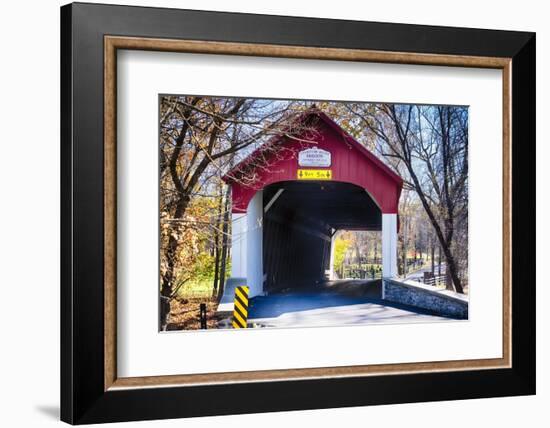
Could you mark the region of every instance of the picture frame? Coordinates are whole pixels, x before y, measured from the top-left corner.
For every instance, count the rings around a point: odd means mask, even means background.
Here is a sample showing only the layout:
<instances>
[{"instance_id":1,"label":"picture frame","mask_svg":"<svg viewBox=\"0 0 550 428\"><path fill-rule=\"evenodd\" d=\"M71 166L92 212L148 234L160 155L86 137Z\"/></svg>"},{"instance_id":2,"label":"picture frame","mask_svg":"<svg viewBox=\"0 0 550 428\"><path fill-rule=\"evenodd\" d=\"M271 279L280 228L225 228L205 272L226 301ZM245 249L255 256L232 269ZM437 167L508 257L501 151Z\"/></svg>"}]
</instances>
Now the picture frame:
<instances>
[{"instance_id":1,"label":"picture frame","mask_svg":"<svg viewBox=\"0 0 550 428\"><path fill-rule=\"evenodd\" d=\"M76 424L339 407L535 394L535 33L517 32L198 11L73 3L61 9L61 420ZM501 69L503 74L503 310L503 356L497 360L455 361L257 371L228 373L118 378L116 370L116 129L116 53L119 49L383 63L452 66ZM213 405L210 397L224 397Z\"/></svg>"}]
</instances>

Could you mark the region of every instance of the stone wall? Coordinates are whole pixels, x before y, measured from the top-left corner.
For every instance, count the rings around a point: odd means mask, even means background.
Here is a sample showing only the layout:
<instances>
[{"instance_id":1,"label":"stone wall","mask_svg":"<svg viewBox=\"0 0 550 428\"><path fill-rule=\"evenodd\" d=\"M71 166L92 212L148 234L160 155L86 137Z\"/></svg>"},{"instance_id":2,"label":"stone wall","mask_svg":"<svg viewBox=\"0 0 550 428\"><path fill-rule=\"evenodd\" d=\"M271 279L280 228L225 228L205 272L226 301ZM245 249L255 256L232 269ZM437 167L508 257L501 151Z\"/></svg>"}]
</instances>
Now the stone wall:
<instances>
[{"instance_id":1,"label":"stone wall","mask_svg":"<svg viewBox=\"0 0 550 428\"><path fill-rule=\"evenodd\" d=\"M383 298L388 301L404 304L432 311L438 314L458 319L468 319L468 300L467 296L447 290L440 290L428 285L413 281L403 281L392 279L383 279L384 285Z\"/></svg>"}]
</instances>

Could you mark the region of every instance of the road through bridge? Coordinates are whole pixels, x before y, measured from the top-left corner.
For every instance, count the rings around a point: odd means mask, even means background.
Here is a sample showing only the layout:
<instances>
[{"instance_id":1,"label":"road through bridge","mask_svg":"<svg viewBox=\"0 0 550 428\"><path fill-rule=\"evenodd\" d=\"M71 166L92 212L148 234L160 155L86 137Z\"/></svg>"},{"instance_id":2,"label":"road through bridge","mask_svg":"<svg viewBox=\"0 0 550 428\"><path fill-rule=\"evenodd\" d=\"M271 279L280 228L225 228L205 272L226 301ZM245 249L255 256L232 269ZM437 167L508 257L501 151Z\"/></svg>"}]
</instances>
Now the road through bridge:
<instances>
[{"instance_id":1,"label":"road through bridge","mask_svg":"<svg viewBox=\"0 0 550 428\"><path fill-rule=\"evenodd\" d=\"M381 294L381 281L341 280L318 284L312 287L291 288L263 296L255 297L249 311L249 323L256 327L315 327L341 325L358 325L382 323L403 323L448 321L452 318L439 315L433 311L383 300Z\"/></svg>"}]
</instances>

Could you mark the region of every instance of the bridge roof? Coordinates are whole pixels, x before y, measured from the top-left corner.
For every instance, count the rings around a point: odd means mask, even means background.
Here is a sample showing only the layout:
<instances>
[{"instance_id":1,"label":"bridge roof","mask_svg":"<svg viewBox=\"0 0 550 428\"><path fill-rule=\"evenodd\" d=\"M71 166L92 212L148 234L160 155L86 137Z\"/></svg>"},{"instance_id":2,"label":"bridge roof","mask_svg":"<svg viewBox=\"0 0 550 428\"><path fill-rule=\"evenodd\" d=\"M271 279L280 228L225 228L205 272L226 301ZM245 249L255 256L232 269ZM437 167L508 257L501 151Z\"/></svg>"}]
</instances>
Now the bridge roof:
<instances>
[{"instance_id":1,"label":"bridge roof","mask_svg":"<svg viewBox=\"0 0 550 428\"><path fill-rule=\"evenodd\" d=\"M383 213L397 213L403 180L382 161L346 132L325 113L316 108L310 108L298 120L308 125L304 135L290 136L282 134L274 136L231 169L222 179L232 186L233 213L245 212L249 201L257 191L273 183L299 180L300 171L312 170L330 171L332 181L350 183L364 188ZM331 157L330 167L307 167L298 165L298 152L314 147L329 152Z\"/></svg>"}]
</instances>

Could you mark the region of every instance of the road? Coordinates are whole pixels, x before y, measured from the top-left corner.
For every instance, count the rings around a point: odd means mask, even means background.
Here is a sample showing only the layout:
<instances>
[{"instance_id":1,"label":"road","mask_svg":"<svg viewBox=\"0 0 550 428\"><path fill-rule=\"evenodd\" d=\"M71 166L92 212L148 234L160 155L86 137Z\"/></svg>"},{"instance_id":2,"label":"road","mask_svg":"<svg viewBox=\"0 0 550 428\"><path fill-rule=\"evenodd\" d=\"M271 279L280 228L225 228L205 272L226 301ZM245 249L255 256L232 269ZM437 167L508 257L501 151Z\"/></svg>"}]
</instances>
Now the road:
<instances>
[{"instance_id":1,"label":"road","mask_svg":"<svg viewBox=\"0 0 550 428\"><path fill-rule=\"evenodd\" d=\"M249 309L249 323L261 327L294 327L317 326L356 325L390 323L403 323L449 321L449 319L415 308L385 301L380 298L380 281L334 281L308 290L301 289L273 294L254 298Z\"/></svg>"},{"instance_id":2,"label":"road","mask_svg":"<svg viewBox=\"0 0 550 428\"><path fill-rule=\"evenodd\" d=\"M431 272L431 265L414 272L407 275L406 278L408 280L412 280L416 281L423 282L424 271L425 272ZM441 263L441 274L444 274L446 268L445 263ZM434 266L434 271L436 275L438 275L439 269L438 268L439 264Z\"/></svg>"}]
</instances>

